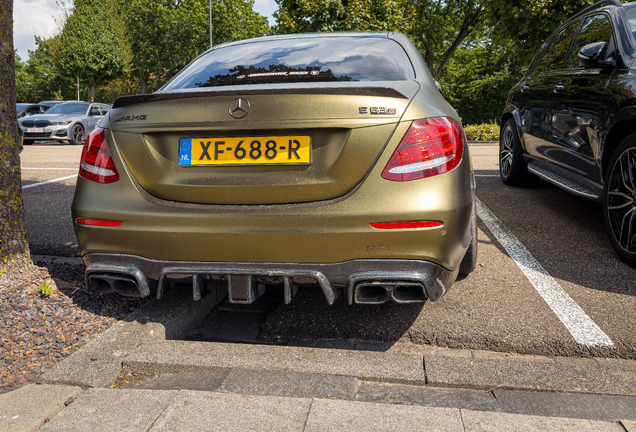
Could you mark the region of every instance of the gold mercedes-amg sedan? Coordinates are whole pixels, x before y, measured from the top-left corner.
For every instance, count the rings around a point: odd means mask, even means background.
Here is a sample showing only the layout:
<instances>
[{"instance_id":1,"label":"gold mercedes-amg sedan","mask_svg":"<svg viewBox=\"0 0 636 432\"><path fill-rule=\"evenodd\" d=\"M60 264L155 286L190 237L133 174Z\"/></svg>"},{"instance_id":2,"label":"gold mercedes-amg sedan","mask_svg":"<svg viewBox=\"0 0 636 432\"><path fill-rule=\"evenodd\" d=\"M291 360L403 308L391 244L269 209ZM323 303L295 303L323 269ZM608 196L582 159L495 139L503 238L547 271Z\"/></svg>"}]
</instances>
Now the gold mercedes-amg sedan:
<instances>
[{"instance_id":1,"label":"gold mercedes-amg sedan","mask_svg":"<svg viewBox=\"0 0 636 432\"><path fill-rule=\"evenodd\" d=\"M208 290L226 286L230 303L251 303L271 285L284 286L285 302L290 302L300 286L318 285L331 305L341 293L350 304L437 300L449 289L459 273L468 274L474 269L477 251L474 181L466 140L457 113L443 98L417 48L401 33L324 33L266 37L223 44L203 53L155 94L120 97L87 141L81 159L80 171L72 209L75 230L86 266L86 286L97 290L142 298L154 294L159 298L176 282L188 282L196 300Z\"/></svg>"}]
</instances>

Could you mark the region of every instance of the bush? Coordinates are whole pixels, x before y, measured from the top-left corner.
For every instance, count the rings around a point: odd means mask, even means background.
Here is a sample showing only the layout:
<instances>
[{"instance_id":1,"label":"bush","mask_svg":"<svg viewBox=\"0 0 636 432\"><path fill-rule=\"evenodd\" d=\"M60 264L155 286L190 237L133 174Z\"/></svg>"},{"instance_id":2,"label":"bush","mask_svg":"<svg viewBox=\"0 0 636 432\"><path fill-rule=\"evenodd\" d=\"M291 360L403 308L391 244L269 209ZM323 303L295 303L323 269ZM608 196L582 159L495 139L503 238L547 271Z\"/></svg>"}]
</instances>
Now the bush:
<instances>
[{"instance_id":1,"label":"bush","mask_svg":"<svg viewBox=\"0 0 636 432\"><path fill-rule=\"evenodd\" d=\"M473 125L464 126L464 130L467 138L470 141L498 141L500 129L499 125L492 123L487 124Z\"/></svg>"}]
</instances>

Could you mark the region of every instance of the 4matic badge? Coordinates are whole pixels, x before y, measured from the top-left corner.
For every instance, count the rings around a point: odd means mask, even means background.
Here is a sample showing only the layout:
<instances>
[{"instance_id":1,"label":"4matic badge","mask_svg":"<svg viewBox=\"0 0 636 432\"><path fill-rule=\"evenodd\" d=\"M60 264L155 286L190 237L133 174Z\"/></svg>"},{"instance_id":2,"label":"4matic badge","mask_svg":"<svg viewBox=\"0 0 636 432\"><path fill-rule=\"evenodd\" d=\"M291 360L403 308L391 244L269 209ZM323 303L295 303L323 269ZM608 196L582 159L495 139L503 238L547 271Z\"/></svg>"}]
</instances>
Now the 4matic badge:
<instances>
[{"instance_id":1,"label":"4matic badge","mask_svg":"<svg viewBox=\"0 0 636 432\"><path fill-rule=\"evenodd\" d=\"M384 115L395 115L396 113L396 109L394 108L380 107L359 107L359 113L361 114Z\"/></svg>"}]
</instances>

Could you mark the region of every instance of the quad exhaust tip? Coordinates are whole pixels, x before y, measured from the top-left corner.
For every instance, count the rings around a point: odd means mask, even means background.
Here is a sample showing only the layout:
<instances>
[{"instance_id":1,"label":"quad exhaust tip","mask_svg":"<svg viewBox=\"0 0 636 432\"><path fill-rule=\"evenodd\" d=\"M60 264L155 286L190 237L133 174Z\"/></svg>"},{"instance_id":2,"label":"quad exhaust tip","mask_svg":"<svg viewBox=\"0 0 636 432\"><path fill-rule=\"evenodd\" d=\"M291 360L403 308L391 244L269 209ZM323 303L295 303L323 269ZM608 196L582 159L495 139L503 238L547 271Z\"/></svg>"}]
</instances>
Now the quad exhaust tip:
<instances>
[{"instance_id":1,"label":"quad exhaust tip","mask_svg":"<svg viewBox=\"0 0 636 432\"><path fill-rule=\"evenodd\" d=\"M134 278L125 275L107 274L95 274L95 273L88 276L90 287L92 289L102 293L111 293L116 292L123 296L136 297L141 297L141 295L137 282Z\"/></svg>"},{"instance_id":2,"label":"quad exhaust tip","mask_svg":"<svg viewBox=\"0 0 636 432\"><path fill-rule=\"evenodd\" d=\"M419 282L403 281L361 281L356 284L354 288L354 302L358 304L382 304L391 301L402 304L423 302L427 300L425 288L423 284Z\"/></svg>"}]
</instances>

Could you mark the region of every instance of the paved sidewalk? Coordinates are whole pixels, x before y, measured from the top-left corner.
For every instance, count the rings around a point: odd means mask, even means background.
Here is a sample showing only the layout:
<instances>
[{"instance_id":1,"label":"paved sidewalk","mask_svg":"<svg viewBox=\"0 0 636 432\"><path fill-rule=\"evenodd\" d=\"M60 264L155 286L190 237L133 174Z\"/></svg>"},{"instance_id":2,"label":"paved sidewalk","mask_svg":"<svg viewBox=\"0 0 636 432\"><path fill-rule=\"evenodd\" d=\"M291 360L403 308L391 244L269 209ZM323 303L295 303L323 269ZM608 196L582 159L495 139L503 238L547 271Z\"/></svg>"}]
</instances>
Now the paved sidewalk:
<instances>
[{"instance_id":1,"label":"paved sidewalk","mask_svg":"<svg viewBox=\"0 0 636 432\"><path fill-rule=\"evenodd\" d=\"M85 391L78 387L55 385L30 385L0 396L0 430L9 431L121 431L131 432L142 431L264 431L423 431L469 432L474 431L524 431L621 432L636 432L636 422L604 421L522 415L463 409L382 404L347 400L252 395L220 392L127 389L119 390L96 388Z\"/></svg>"},{"instance_id":2,"label":"paved sidewalk","mask_svg":"<svg viewBox=\"0 0 636 432\"><path fill-rule=\"evenodd\" d=\"M217 298L208 296L193 304L191 295L174 292L162 302L149 302L46 373L46 385L29 385L0 396L0 431L181 431L203 430L332 431L364 430L371 431L599 431L636 432L636 361L595 358L547 357L439 348L402 343L389 346L364 342L354 343L354 349L183 341L179 339L217 305ZM122 369L136 378L128 382L121 378Z\"/></svg>"}]
</instances>

